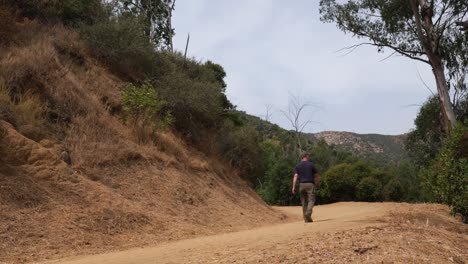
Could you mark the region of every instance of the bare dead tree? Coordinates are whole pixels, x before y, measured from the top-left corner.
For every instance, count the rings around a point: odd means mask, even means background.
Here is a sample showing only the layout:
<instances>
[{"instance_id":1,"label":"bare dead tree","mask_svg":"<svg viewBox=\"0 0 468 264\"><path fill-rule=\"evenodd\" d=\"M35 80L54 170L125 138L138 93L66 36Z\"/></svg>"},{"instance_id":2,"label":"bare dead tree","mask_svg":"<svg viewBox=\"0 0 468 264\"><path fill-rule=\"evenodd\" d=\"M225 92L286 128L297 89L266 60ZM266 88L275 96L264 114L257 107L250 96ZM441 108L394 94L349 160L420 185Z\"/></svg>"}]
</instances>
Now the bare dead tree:
<instances>
[{"instance_id":1,"label":"bare dead tree","mask_svg":"<svg viewBox=\"0 0 468 264\"><path fill-rule=\"evenodd\" d=\"M289 122L293 129L296 136L298 152L300 156L303 150L302 147L301 138L303 131L312 121L309 119L304 119L304 115L307 108L314 106L309 102L304 100L298 95L294 95L290 93L289 98L288 106L287 110L283 110L281 111L286 118Z\"/></svg>"},{"instance_id":2,"label":"bare dead tree","mask_svg":"<svg viewBox=\"0 0 468 264\"><path fill-rule=\"evenodd\" d=\"M265 121L270 122L271 122L271 118L274 113L273 105L269 104L266 104L265 107L265 115L263 116Z\"/></svg>"}]
</instances>

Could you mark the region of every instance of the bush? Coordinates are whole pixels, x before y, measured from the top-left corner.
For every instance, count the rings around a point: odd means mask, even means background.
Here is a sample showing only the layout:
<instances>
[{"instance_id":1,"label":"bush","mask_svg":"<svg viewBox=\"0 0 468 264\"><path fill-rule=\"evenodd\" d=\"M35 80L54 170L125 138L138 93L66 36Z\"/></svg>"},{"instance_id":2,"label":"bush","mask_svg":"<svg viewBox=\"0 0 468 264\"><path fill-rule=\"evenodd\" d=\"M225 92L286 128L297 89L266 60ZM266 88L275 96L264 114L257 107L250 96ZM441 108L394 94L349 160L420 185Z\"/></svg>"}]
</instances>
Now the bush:
<instances>
[{"instance_id":1,"label":"bush","mask_svg":"<svg viewBox=\"0 0 468 264\"><path fill-rule=\"evenodd\" d=\"M262 172L262 151L259 145L259 134L255 129L249 126L237 127L227 120L226 123L220 132L216 139L217 145L217 149L221 152L223 157L233 166L239 168L242 177L251 181L255 181L257 176Z\"/></svg>"},{"instance_id":2,"label":"bush","mask_svg":"<svg viewBox=\"0 0 468 264\"><path fill-rule=\"evenodd\" d=\"M107 14L106 9L101 2L101 0L5 0L4 2L21 10L23 16L31 18L38 18L44 21L52 23L60 22L66 25L73 26L78 26L82 24L91 24L108 15Z\"/></svg>"},{"instance_id":3,"label":"bush","mask_svg":"<svg viewBox=\"0 0 468 264\"><path fill-rule=\"evenodd\" d=\"M405 192L403 187L400 181L396 179L391 179L385 186L383 192L385 201L402 201L404 198Z\"/></svg>"},{"instance_id":4,"label":"bush","mask_svg":"<svg viewBox=\"0 0 468 264\"><path fill-rule=\"evenodd\" d=\"M362 179L356 188L358 200L363 201L371 202L380 201L382 198L382 184L376 179L371 177L367 177Z\"/></svg>"},{"instance_id":5,"label":"bush","mask_svg":"<svg viewBox=\"0 0 468 264\"><path fill-rule=\"evenodd\" d=\"M146 143L154 139L156 130L159 129L168 127L173 121L172 117L169 113L164 111L164 108L167 104L167 102L161 99L152 85L147 81L140 87L136 86L132 84L128 84L124 89L122 97L123 109L128 118L131 122L136 130L137 138L140 143Z\"/></svg>"},{"instance_id":6,"label":"bush","mask_svg":"<svg viewBox=\"0 0 468 264\"><path fill-rule=\"evenodd\" d=\"M443 145L446 135L444 132L439 100L437 96L434 96L427 100L421 108L415 121L415 129L409 133L405 141L405 147L410 156L418 166L428 166L431 161L436 157Z\"/></svg>"},{"instance_id":7,"label":"bush","mask_svg":"<svg viewBox=\"0 0 468 264\"><path fill-rule=\"evenodd\" d=\"M467 123L463 124L459 124L455 127L449 140L428 170L426 170L425 184L430 187L437 201L447 204L451 206L453 214L458 214L462 216L464 222L468 224L468 153L467 149L468 143L468 130Z\"/></svg>"},{"instance_id":8,"label":"bush","mask_svg":"<svg viewBox=\"0 0 468 264\"><path fill-rule=\"evenodd\" d=\"M195 141L199 141L203 131L207 129L213 131L219 130L223 126L229 110L225 108L224 95L221 84L215 79L212 71L208 68L204 68L203 65L192 61L186 63L187 68L185 71L182 65L177 65L180 69L175 69L156 80L155 85L161 92L164 97L168 100L171 111L174 115L176 121L175 125L176 129ZM177 60L177 54L173 59ZM194 73L191 71L197 71L198 73Z\"/></svg>"},{"instance_id":9,"label":"bush","mask_svg":"<svg viewBox=\"0 0 468 264\"><path fill-rule=\"evenodd\" d=\"M342 164L334 166L324 173L323 179L324 187L321 193L325 199L329 199L330 202L337 201L349 201L357 199L356 190L357 186L361 181L364 178L368 177L372 175L372 171L370 167L366 164L360 161L352 164Z\"/></svg>"},{"instance_id":10,"label":"bush","mask_svg":"<svg viewBox=\"0 0 468 264\"><path fill-rule=\"evenodd\" d=\"M81 27L81 36L96 57L108 65L114 71L122 76L127 76L130 80L139 81L156 74L156 62L163 57L157 55L153 46L144 32L144 26L141 20L136 17L128 15L129 16L114 17L108 20L97 23L93 25Z\"/></svg>"}]
</instances>

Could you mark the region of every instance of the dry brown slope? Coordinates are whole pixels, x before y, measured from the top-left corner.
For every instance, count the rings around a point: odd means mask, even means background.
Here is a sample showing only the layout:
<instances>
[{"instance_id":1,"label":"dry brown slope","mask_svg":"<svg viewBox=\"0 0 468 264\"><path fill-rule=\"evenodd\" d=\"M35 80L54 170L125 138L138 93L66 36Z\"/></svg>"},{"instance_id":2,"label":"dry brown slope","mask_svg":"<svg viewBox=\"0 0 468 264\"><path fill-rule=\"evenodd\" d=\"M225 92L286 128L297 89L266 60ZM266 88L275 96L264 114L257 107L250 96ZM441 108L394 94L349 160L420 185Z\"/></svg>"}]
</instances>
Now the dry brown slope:
<instances>
[{"instance_id":1,"label":"dry brown slope","mask_svg":"<svg viewBox=\"0 0 468 264\"><path fill-rule=\"evenodd\" d=\"M153 245L177 239L245 229L264 224L284 221L284 215L276 213L263 203L233 169L192 149L170 132L160 133L154 145L138 145L131 127L126 126L114 111L119 108L120 90L125 83L89 56L76 34L60 27L46 28L31 21L23 20L14 23L12 44L0 46L0 75L13 94L27 94L37 97L44 105L48 121L46 136L35 140L26 137L6 122L1 122L0 153L0 263L21 263L86 253L95 253L144 245ZM64 151L70 153L72 164L68 165L59 158Z\"/></svg>"}]
</instances>

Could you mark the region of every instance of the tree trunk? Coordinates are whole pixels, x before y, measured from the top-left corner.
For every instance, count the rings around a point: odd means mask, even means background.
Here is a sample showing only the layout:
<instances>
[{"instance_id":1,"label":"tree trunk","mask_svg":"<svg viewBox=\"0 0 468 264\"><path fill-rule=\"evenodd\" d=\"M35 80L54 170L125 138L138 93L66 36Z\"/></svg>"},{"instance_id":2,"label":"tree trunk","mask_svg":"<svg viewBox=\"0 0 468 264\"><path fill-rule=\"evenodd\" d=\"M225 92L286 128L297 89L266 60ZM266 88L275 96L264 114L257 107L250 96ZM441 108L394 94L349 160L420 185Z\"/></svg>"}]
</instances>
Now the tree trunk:
<instances>
[{"instance_id":1,"label":"tree trunk","mask_svg":"<svg viewBox=\"0 0 468 264\"><path fill-rule=\"evenodd\" d=\"M168 24L169 44L169 48L171 53L174 53L173 42L173 38L172 21L172 12L173 12L176 0L173 0L172 4L170 7L169 5L167 6L168 10Z\"/></svg>"},{"instance_id":2,"label":"tree trunk","mask_svg":"<svg viewBox=\"0 0 468 264\"><path fill-rule=\"evenodd\" d=\"M444 68L439 59L435 59L435 61L431 61L434 76L435 76L437 87L439 99L441 106L442 114L443 112L445 130L446 133L450 134L451 129L456 123L456 118L454 112L453 107L450 100L449 89L447 85L447 81L445 75Z\"/></svg>"},{"instance_id":3,"label":"tree trunk","mask_svg":"<svg viewBox=\"0 0 468 264\"><path fill-rule=\"evenodd\" d=\"M426 0L411 0L410 2L415 21L418 38L421 45L424 49L427 56L432 67L436 82L439 97L439 101L441 105L441 109L444 119L443 121L446 132L450 135L451 128L456 124L456 120L452 104L450 100L449 89L445 75L445 72L441 57L439 53L438 42L439 35L433 24L432 17L434 15L433 6L428 4Z\"/></svg>"},{"instance_id":4,"label":"tree trunk","mask_svg":"<svg viewBox=\"0 0 468 264\"><path fill-rule=\"evenodd\" d=\"M300 138L301 134L300 136L300 132L296 132L297 141L298 145L298 150L299 158L303 153L302 146Z\"/></svg>"}]
</instances>

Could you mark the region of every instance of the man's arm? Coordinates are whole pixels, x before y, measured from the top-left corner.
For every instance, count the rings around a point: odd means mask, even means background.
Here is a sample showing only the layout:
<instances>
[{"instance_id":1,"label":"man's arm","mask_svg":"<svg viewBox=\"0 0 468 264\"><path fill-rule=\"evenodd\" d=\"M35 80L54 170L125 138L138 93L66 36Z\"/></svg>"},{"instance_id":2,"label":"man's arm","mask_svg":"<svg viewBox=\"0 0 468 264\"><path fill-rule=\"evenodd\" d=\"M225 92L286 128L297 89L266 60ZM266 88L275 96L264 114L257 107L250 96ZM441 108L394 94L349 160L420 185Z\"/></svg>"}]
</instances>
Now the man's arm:
<instances>
[{"instance_id":1,"label":"man's arm","mask_svg":"<svg viewBox=\"0 0 468 264\"><path fill-rule=\"evenodd\" d=\"M315 176L315 185L317 189L321 189L320 188L321 183L320 182L321 178L319 173L316 173Z\"/></svg>"},{"instance_id":2,"label":"man's arm","mask_svg":"<svg viewBox=\"0 0 468 264\"><path fill-rule=\"evenodd\" d=\"M295 194L295 188L297 181L298 175L299 174L295 173L293 179L292 193Z\"/></svg>"}]
</instances>

